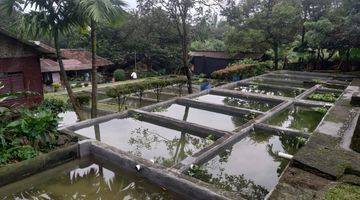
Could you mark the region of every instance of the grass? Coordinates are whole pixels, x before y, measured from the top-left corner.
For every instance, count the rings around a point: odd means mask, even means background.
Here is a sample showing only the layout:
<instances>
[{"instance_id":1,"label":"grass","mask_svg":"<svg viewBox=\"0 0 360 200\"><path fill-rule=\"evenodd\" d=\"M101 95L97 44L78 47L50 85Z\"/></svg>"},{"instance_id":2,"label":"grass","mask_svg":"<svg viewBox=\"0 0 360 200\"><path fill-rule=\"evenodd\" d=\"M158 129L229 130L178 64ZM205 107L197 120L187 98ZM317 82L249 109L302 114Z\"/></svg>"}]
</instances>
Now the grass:
<instances>
[{"instance_id":1,"label":"grass","mask_svg":"<svg viewBox=\"0 0 360 200\"><path fill-rule=\"evenodd\" d=\"M325 195L324 200L356 200L360 199L360 186L358 186L347 184L341 184L334 187L327 191Z\"/></svg>"}]
</instances>

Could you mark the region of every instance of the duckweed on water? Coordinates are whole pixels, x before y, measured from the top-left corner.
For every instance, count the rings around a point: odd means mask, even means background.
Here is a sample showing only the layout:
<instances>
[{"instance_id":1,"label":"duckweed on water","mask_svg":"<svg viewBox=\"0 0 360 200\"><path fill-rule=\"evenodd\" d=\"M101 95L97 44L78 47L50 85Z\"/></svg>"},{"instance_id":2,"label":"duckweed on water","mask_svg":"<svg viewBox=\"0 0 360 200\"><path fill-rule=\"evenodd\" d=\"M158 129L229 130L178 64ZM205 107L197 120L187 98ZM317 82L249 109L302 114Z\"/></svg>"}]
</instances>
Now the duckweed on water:
<instances>
[{"instance_id":1,"label":"duckweed on water","mask_svg":"<svg viewBox=\"0 0 360 200\"><path fill-rule=\"evenodd\" d=\"M316 92L312 94L307 98L310 100L320 101L329 102L335 102L340 95L336 93L329 92L323 93L325 92Z\"/></svg>"}]
</instances>

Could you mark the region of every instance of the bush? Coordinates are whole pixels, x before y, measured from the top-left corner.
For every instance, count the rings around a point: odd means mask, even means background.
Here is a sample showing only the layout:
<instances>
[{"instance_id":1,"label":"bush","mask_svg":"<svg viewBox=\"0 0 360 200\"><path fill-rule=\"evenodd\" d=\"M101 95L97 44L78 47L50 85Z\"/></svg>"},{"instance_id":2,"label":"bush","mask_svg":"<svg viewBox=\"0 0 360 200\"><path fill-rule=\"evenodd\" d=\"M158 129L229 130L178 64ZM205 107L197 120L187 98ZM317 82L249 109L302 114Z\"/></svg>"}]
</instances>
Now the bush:
<instances>
[{"instance_id":1,"label":"bush","mask_svg":"<svg viewBox=\"0 0 360 200\"><path fill-rule=\"evenodd\" d=\"M187 81L186 77L182 76L176 76L174 77L156 78L150 79L146 81L140 82L132 82L108 88L106 92L107 96L117 99L119 107L119 109L121 108L123 103L125 103L120 100L124 99L125 95L133 93L137 93L139 95L139 99L140 103L141 104L143 92L150 89L154 89L157 91L158 95L164 87L171 85L179 84L183 84L187 82Z\"/></svg>"},{"instance_id":2,"label":"bush","mask_svg":"<svg viewBox=\"0 0 360 200\"><path fill-rule=\"evenodd\" d=\"M91 98L89 94L85 93L79 93L75 95L76 101L78 102L80 106L86 106L90 105L90 100Z\"/></svg>"},{"instance_id":3,"label":"bush","mask_svg":"<svg viewBox=\"0 0 360 200\"><path fill-rule=\"evenodd\" d=\"M88 87L89 85L89 83L87 82L83 84L85 85L83 86Z\"/></svg>"},{"instance_id":4,"label":"bush","mask_svg":"<svg viewBox=\"0 0 360 200\"><path fill-rule=\"evenodd\" d=\"M44 107L35 110L23 109L19 110L19 114L16 119L8 120L3 119L0 124L0 165L7 164L7 163L20 161L36 157L41 152L47 152L53 149L57 146L59 146L57 142L60 136L59 132L57 130L59 118L57 116L54 112Z\"/></svg>"},{"instance_id":5,"label":"bush","mask_svg":"<svg viewBox=\"0 0 360 200\"><path fill-rule=\"evenodd\" d=\"M266 72L266 70L268 70L272 69L273 65L271 61L265 62L259 62L248 59L246 59L230 65L226 68L221 70L215 71L211 74L211 77L217 79L225 79L229 80L230 79L234 76L238 76L242 79L248 78L253 76L257 76L262 74Z\"/></svg>"},{"instance_id":6,"label":"bush","mask_svg":"<svg viewBox=\"0 0 360 200\"><path fill-rule=\"evenodd\" d=\"M69 104L65 101L60 99L50 98L46 98L39 107L39 109L46 110L51 110L54 114L58 115L58 114L66 111L70 109L70 108Z\"/></svg>"},{"instance_id":7,"label":"bush","mask_svg":"<svg viewBox=\"0 0 360 200\"><path fill-rule=\"evenodd\" d=\"M61 85L60 83L53 83L52 86L54 90L54 92L56 92L60 89Z\"/></svg>"},{"instance_id":8,"label":"bush","mask_svg":"<svg viewBox=\"0 0 360 200\"><path fill-rule=\"evenodd\" d=\"M125 71L121 69L118 69L114 71L113 75L115 79L115 81L120 81L125 80L126 74L125 76Z\"/></svg>"}]
</instances>

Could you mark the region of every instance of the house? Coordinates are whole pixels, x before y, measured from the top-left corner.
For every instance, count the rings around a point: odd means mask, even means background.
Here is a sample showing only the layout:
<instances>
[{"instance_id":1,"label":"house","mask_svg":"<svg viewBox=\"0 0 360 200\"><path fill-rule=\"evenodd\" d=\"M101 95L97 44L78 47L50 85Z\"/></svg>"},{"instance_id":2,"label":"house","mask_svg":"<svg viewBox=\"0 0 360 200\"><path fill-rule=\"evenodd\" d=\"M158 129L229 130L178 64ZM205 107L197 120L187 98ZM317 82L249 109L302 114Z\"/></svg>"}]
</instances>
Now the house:
<instances>
[{"instance_id":1,"label":"house","mask_svg":"<svg viewBox=\"0 0 360 200\"><path fill-rule=\"evenodd\" d=\"M70 78L74 78L82 76L86 79L90 78L91 71L92 65L92 57L91 52L85 50L73 49L61 49L62 56L65 70L67 74ZM43 78L45 84L50 84L56 82L61 82L60 77L60 68L55 55L55 50L51 47L41 43L35 42L37 45L49 50L53 52L52 54L48 55L40 60L41 64L41 70ZM113 71L114 64L110 61L97 55L96 64L97 68L98 66L98 71L105 73L109 71Z\"/></svg>"},{"instance_id":2,"label":"house","mask_svg":"<svg viewBox=\"0 0 360 200\"><path fill-rule=\"evenodd\" d=\"M233 56L229 55L227 52L221 51L191 51L189 54L190 59L190 63L194 66L193 72L197 75L204 74L209 77L210 76L212 72L222 69L226 68L229 64L241 59L250 58L256 60L260 60L263 56L263 54L253 53L239 53Z\"/></svg>"},{"instance_id":3,"label":"house","mask_svg":"<svg viewBox=\"0 0 360 200\"><path fill-rule=\"evenodd\" d=\"M25 92L20 97L16 97L0 102L1 105L11 106L26 105L30 106L39 103L43 100L43 91L41 70L40 61L41 56L51 53L51 52L28 41L23 40L16 37L10 33L0 28L0 82L5 86L0 89L0 94L4 95L5 93Z\"/></svg>"}]
</instances>

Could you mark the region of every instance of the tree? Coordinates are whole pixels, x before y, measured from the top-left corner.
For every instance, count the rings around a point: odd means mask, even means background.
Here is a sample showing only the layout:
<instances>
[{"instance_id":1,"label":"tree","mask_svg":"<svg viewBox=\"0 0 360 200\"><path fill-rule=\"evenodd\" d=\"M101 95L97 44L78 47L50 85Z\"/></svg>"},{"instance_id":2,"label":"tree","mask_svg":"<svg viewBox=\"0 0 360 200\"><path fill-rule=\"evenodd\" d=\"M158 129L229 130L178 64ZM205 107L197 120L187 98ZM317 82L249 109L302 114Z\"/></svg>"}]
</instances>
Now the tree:
<instances>
[{"instance_id":1,"label":"tree","mask_svg":"<svg viewBox=\"0 0 360 200\"><path fill-rule=\"evenodd\" d=\"M80 0L80 11L83 11L85 22L90 25L91 29L91 43L92 61L91 80L92 86L91 115L92 119L97 117L97 69L96 63L97 41L97 34L96 36L97 28L97 24L102 23L110 23L119 18L122 11L122 7L126 5L122 0Z\"/></svg>"},{"instance_id":2,"label":"tree","mask_svg":"<svg viewBox=\"0 0 360 200\"><path fill-rule=\"evenodd\" d=\"M80 107L79 103L76 100L65 71L60 49L59 44L59 34L61 33L70 32L72 28L79 25L78 5L73 1L36 0L14 0L10 1L4 1L0 3L1 8L11 14L15 11L21 11L21 23L26 35L32 35L34 36L41 35L50 37L54 40L56 55L60 68L60 72L61 78L66 88L72 106L79 119L82 119ZM31 10L27 12L23 11L29 9Z\"/></svg>"},{"instance_id":3,"label":"tree","mask_svg":"<svg viewBox=\"0 0 360 200\"><path fill-rule=\"evenodd\" d=\"M189 55L190 25L192 19L191 16L192 16L191 11L196 8L199 3L203 3L201 1L189 0L140 0L139 3L139 8L142 10L150 10L155 7L160 8L166 11L168 15L175 25L177 31L181 46L181 54L182 64L181 71L186 75L187 79L188 93L193 93L192 86L192 73L190 67L188 53Z\"/></svg>"},{"instance_id":4,"label":"tree","mask_svg":"<svg viewBox=\"0 0 360 200\"><path fill-rule=\"evenodd\" d=\"M227 5L223 13L225 14L229 23L235 27L227 34L227 43L230 51L246 50L255 52L261 50L263 51L269 49L273 49L275 69L278 69L279 57L279 49L282 45L287 44L293 41L298 29L300 13L296 5L288 1L272 0L260 0L256 1L245 1L238 4L233 2Z\"/></svg>"}]
</instances>

